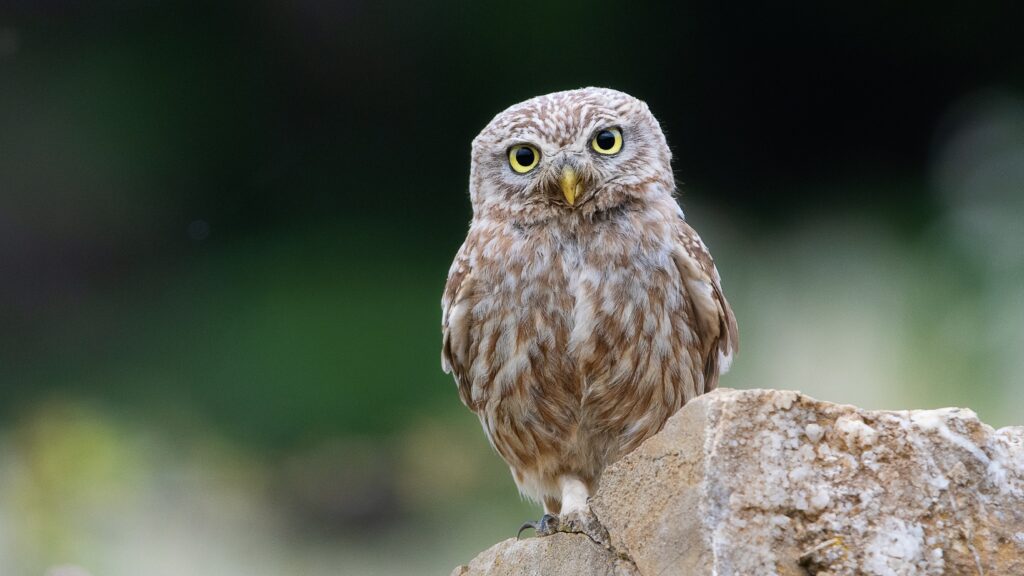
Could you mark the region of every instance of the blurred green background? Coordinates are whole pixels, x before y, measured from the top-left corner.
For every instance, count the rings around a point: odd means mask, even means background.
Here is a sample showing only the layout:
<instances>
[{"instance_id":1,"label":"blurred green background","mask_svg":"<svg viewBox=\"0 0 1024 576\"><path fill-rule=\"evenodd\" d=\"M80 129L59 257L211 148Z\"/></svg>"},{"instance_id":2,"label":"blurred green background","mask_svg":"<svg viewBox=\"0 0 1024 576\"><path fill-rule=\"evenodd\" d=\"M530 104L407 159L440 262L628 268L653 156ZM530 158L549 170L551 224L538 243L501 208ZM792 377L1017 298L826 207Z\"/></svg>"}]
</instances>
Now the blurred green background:
<instances>
[{"instance_id":1,"label":"blurred green background","mask_svg":"<svg viewBox=\"0 0 1024 576\"><path fill-rule=\"evenodd\" d=\"M669 136L688 217L711 247L740 322L742 352L723 386L797 388L820 398L878 408L969 406L993 426L1024 423L1024 51L1021 3L792 3L460 2L442 3L298 0L219 3L26 1L0 3L0 573L105 575L444 574L541 512L520 500L511 479L439 365L439 300L448 267L471 218L467 192L470 141L494 114L516 102L548 91L591 85L616 87L646 100Z\"/></svg>"}]
</instances>

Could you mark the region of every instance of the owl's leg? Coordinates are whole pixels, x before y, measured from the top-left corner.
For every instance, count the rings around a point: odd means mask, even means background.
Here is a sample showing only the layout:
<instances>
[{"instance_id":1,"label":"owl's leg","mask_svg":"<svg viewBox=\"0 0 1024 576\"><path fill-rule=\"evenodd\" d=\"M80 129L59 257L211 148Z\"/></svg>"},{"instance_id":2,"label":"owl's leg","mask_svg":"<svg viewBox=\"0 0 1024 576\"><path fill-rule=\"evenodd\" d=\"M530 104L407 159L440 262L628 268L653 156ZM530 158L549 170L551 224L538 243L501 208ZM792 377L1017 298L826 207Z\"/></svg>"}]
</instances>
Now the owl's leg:
<instances>
[{"instance_id":1,"label":"owl's leg","mask_svg":"<svg viewBox=\"0 0 1024 576\"><path fill-rule=\"evenodd\" d=\"M607 545L609 538L606 530L593 513L588 503L591 490L587 483L577 477L567 475L559 478L559 484L562 495L561 499L562 505L560 510L558 531L587 534L591 539L600 544Z\"/></svg>"},{"instance_id":2,"label":"owl's leg","mask_svg":"<svg viewBox=\"0 0 1024 576\"><path fill-rule=\"evenodd\" d=\"M591 510L588 503L591 490L586 482L573 475L564 475L558 478L558 485L561 492L561 498L544 498L545 515L538 521L523 523L517 536L528 528L533 528L538 536L547 536L558 532L583 533L599 544L608 546L609 538L606 530Z\"/></svg>"},{"instance_id":3,"label":"owl's leg","mask_svg":"<svg viewBox=\"0 0 1024 576\"><path fill-rule=\"evenodd\" d=\"M559 478L559 486L562 496L560 514L564 516L571 514L575 514L589 509L588 500L590 495L590 491L587 485L581 480L574 476L564 475Z\"/></svg>"}]
</instances>

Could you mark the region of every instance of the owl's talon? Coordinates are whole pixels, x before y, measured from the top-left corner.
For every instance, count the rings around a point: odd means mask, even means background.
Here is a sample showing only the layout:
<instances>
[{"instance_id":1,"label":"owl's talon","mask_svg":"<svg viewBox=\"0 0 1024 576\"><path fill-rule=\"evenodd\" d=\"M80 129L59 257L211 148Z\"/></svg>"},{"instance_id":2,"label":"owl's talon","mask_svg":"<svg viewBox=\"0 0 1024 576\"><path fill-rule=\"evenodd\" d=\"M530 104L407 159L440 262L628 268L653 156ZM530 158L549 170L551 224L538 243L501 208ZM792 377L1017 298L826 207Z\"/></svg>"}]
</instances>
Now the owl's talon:
<instances>
[{"instance_id":1,"label":"owl's talon","mask_svg":"<svg viewBox=\"0 0 1024 576\"><path fill-rule=\"evenodd\" d=\"M544 514L539 521L532 521L526 522L522 525L517 533L517 539L519 539L522 532L528 528L532 528L535 532L537 536L547 536L555 533L561 531L561 526L558 517L551 514Z\"/></svg>"},{"instance_id":2,"label":"owl's talon","mask_svg":"<svg viewBox=\"0 0 1024 576\"><path fill-rule=\"evenodd\" d=\"M547 536L559 531L560 525L559 517L551 514L544 514L540 520L539 525L539 529L536 530L537 534L541 536Z\"/></svg>"}]
</instances>

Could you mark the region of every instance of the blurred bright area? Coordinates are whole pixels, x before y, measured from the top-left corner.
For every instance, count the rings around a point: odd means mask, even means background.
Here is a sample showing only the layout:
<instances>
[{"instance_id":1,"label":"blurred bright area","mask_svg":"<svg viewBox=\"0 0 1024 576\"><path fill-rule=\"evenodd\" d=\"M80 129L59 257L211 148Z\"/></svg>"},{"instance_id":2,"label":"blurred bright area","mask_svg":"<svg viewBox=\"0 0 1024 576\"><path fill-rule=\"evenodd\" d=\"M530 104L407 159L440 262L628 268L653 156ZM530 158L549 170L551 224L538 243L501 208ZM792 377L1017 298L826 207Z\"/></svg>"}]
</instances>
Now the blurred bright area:
<instances>
[{"instance_id":1,"label":"blurred bright area","mask_svg":"<svg viewBox=\"0 0 1024 576\"><path fill-rule=\"evenodd\" d=\"M993 427L1024 423L1024 54L1017 26L1023 19L1003 8L913 2L903 7L728 8L711 2L632 8L612 2L523 3L529 19L479 4L379 6L371 2L271 2L249 4L12 2L0 8L0 574L66 576L329 574L442 574L541 514L520 499L507 471L440 367L439 293L470 216L467 191L469 141L494 113L515 102L547 91L593 84L617 87L647 100L669 135L688 217L712 249L741 326L741 353L723 386L798 389L819 398L874 408L970 407ZM563 23L572 20L582 32L566 43Z\"/></svg>"}]
</instances>

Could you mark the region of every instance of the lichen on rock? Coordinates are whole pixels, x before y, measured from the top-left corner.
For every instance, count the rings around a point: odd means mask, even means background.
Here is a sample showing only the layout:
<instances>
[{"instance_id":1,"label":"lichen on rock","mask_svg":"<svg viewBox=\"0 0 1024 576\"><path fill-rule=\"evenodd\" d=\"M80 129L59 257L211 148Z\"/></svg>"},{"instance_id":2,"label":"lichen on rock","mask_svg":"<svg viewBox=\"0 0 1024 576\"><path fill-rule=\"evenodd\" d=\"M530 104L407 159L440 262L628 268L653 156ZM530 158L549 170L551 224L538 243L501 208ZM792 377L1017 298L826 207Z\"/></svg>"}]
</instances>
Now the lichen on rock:
<instances>
[{"instance_id":1,"label":"lichen on rock","mask_svg":"<svg viewBox=\"0 0 1024 576\"><path fill-rule=\"evenodd\" d=\"M520 542L506 541L483 553L458 574L591 574L838 575L1024 574L1024 427L1011 427L996 431L980 422L970 410L872 411L818 401L794 392L763 390L718 390L694 400L668 421L663 430L607 470L590 505L609 532L610 546L603 548L584 536L562 535ZM578 563L571 568L564 563L569 556Z\"/></svg>"}]
</instances>

